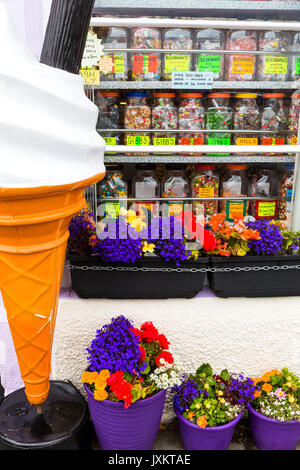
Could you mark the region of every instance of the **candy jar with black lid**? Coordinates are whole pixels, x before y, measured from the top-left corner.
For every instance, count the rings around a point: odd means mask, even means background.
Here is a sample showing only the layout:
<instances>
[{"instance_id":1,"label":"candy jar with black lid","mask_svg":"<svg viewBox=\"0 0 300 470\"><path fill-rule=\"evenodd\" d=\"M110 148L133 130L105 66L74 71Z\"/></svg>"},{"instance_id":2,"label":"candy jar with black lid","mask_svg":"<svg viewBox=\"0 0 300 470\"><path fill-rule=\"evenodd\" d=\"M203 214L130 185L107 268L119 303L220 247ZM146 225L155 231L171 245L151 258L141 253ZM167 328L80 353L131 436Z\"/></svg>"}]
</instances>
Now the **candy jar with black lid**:
<instances>
[{"instance_id":1,"label":"candy jar with black lid","mask_svg":"<svg viewBox=\"0 0 300 470\"><path fill-rule=\"evenodd\" d=\"M245 217L248 213L248 204L247 200L236 200L235 197L247 197L249 193L249 181L246 174L247 166L246 164L227 164L225 173L221 180L220 191L220 197L233 198L228 200L220 201L220 211L226 213L228 221L238 217Z\"/></svg>"},{"instance_id":2,"label":"candy jar with black lid","mask_svg":"<svg viewBox=\"0 0 300 470\"><path fill-rule=\"evenodd\" d=\"M288 55L284 55L284 51L289 51L291 47L291 37L289 31L259 31L258 47L259 51L265 51L266 55L259 55L257 59L258 65L257 79L260 81L284 81L288 80L290 71ZM268 51L279 52L283 52L283 55L268 55Z\"/></svg>"},{"instance_id":3,"label":"candy jar with black lid","mask_svg":"<svg viewBox=\"0 0 300 470\"><path fill-rule=\"evenodd\" d=\"M297 133L298 135L298 129L300 114L300 93L296 92L295 91L292 95L291 100L291 104L289 112L288 121L288 130L292 131L296 131L289 134L288 133L287 139L287 143L290 145L296 145L298 140Z\"/></svg>"},{"instance_id":4,"label":"candy jar with black lid","mask_svg":"<svg viewBox=\"0 0 300 470\"><path fill-rule=\"evenodd\" d=\"M107 165L106 175L104 179L97 184L97 197L100 201L100 205L97 209L101 211L99 215L102 216L106 215L109 216L114 217L118 216L119 212L119 201L113 201L109 202L105 201L101 202L101 200L114 199L118 199L127 198L128 194L128 187L127 183L124 179L123 171L120 166L114 165Z\"/></svg>"},{"instance_id":5,"label":"candy jar with black lid","mask_svg":"<svg viewBox=\"0 0 300 470\"><path fill-rule=\"evenodd\" d=\"M152 52L147 53L147 51L143 52L133 52L131 55L131 66L132 68L131 73L133 81L145 81L160 80L161 76L161 54ZM161 33L159 29L150 27L137 27L132 29L131 34L131 48L144 50L147 49L161 49Z\"/></svg>"},{"instance_id":6,"label":"candy jar with black lid","mask_svg":"<svg viewBox=\"0 0 300 470\"><path fill-rule=\"evenodd\" d=\"M201 29L195 31L195 48L201 50L212 51L212 53L204 52L196 55L196 62L195 67L196 71L202 72L206 72L208 71L213 73L213 80L223 80L224 66L224 54L218 54L217 51L225 49L225 34L223 30L211 29Z\"/></svg>"},{"instance_id":7,"label":"candy jar with black lid","mask_svg":"<svg viewBox=\"0 0 300 470\"><path fill-rule=\"evenodd\" d=\"M142 209L145 214L148 210L152 215L158 215L158 209L159 203L155 201L143 201L144 198L148 199L151 198L160 198L160 184L155 174L155 165L147 164L142 164L138 166L137 172L132 182L133 197L139 199L136 203L139 213Z\"/></svg>"},{"instance_id":8,"label":"candy jar with black lid","mask_svg":"<svg viewBox=\"0 0 300 470\"><path fill-rule=\"evenodd\" d=\"M233 113L230 104L230 93L218 92L213 92L208 94L207 98L208 98L207 106L205 112L205 128L209 130L221 130L225 132L208 132L205 137L207 145L230 145L231 141L231 133L225 130L232 130L233 120ZM227 155L223 153L208 153L211 155Z\"/></svg>"},{"instance_id":9,"label":"candy jar with black lid","mask_svg":"<svg viewBox=\"0 0 300 470\"><path fill-rule=\"evenodd\" d=\"M167 211L168 215L175 215L181 213L184 208L184 199L189 197L190 192L189 183L185 175L185 169L181 166L171 165L167 165L167 171L166 175L162 184L162 198L182 198L182 201L177 201L173 203L168 201L167 206L168 210Z\"/></svg>"},{"instance_id":10,"label":"candy jar with black lid","mask_svg":"<svg viewBox=\"0 0 300 470\"><path fill-rule=\"evenodd\" d=\"M193 209L196 215L202 215L202 207L204 212L205 218L207 220L218 212L218 200L213 200L205 201L206 198L213 198L219 196L219 176L216 170L216 165L212 164L195 164L195 172L191 182L191 192L193 198L203 198L203 200L193 202Z\"/></svg>"},{"instance_id":11,"label":"candy jar with black lid","mask_svg":"<svg viewBox=\"0 0 300 470\"><path fill-rule=\"evenodd\" d=\"M278 197L278 181L275 170L268 168L258 168L251 178L250 185L250 196L255 197L267 198ZM278 205L278 200L256 200L251 202L250 209L251 215L258 219L273 219L277 217Z\"/></svg>"},{"instance_id":12,"label":"candy jar with black lid","mask_svg":"<svg viewBox=\"0 0 300 470\"><path fill-rule=\"evenodd\" d=\"M235 54L226 54L226 69L225 76L228 81L251 81L255 79L256 67L256 56L248 54ZM239 51L256 51L257 47L257 34L255 31L245 30L235 30L227 32L226 45L226 50Z\"/></svg>"},{"instance_id":13,"label":"candy jar with black lid","mask_svg":"<svg viewBox=\"0 0 300 470\"><path fill-rule=\"evenodd\" d=\"M124 119L124 129L142 129L138 132L129 132L124 134L124 144L128 146L133 146L148 145L150 144L150 138L149 133L142 131L151 128L151 110L147 102L148 93L144 92L128 92L126 96L127 98L127 104L125 108ZM139 152L138 155L144 155L148 153Z\"/></svg>"},{"instance_id":14,"label":"candy jar with black lid","mask_svg":"<svg viewBox=\"0 0 300 470\"><path fill-rule=\"evenodd\" d=\"M154 146L161 145L175 145L177 141L176 133L168 132L164 132L168 130L173 130L178 128L178 112L177 107L175 103L175 92L155 92L154 95L154 105L152 109L152 129L159 130L159 132L154 132L152 140Z\"/></svg>"},{"instance_id":15,"label":"candy jar with black lid","mask_svg":"<svg viewBox=\"0 0 300 470\"><path fill-rule=\"evenodd\" d=\"M116 145L120 144L120 133L112 131L113 132L105 132L105 129L114 129L116 130L120 128L119 103L119 91L97 91L95 98L95 103L97 106L99 111L97 125L97 129L98 131L105 141L107 145Z\"/></svg>"},{"instance_id":16,"label":"candy jar with black lid","mask_svg":"<svg viewBox=\"0 0 300 470\"><path fill-rule=\"evenodd\" d=\"M179 129L186 130L203 130L204 128L205 111L202 102L203 93L194 92L188 93L184 92L180 94L179 117ZM203 145L204 141L204 133L200 132L195 133L191 132L186 132L182 133L179 133L179 145ZM189 153L192 155L195 153Z\"/></svg>"},{"instance_id":17,"label":"candy jar with black lid","mask_svg":"<svg viewBox=\"0 0 300 470\"><path fill-rule=\"evenodd\" d=\"M285 95L282 93L263 93L262 98L263 96L262 114L261 123L261 127L263 131L274 131L274 133L262 134L261 137L261 145L285 145L285 134L280 134L280 131L284 131L287 130L287 115L284 102Z\"/></svg>"},{"instance_id":18,"label":"candy jar with black lid","mask_svg":"<svg viewBox=\"0 0 300 470\"><path fill-rule=\"evenodd\" d=\"M236 93L235 96L236 99L234 107L234 122L233 126L234 130L238 130L243 132L238 132L234 134L233 139L234 144L239 145L258 145L258 134L252 132L248 133L247 131L256 131L260 129L260 113L259 108L257 104L257 93Z\"/></svg>"},{"instance_id":19,"label":"candy jar with black lid","mask_svg":"<svg viewBox=\"0 0 300 470\"><path fill-rule=\"evenodd\" d=\"M170 50L188 50L192 49L193 45L193 35L192 30L183 28L172 28L164 30L163 41L163 48ZM172 72L187 72L192 70L192 53L175 53L164 54L163 63L163 70L162 74L164 80L172 80Z\"/></svg>"},{"instance_id":20,"label":"candy jar with black lid","mask_svg":"<svg viewBox=\"0 0 300 470\"><path fill-rule=\"evenodd\" d=\"M128 57L127 52L117 51L110 53L105 53L99 60L100 80L107 81L126 81L128 77ZM96 28L98 38L102 40L102 45L108 49L127 49L129 46L129 42L127 30L125 28L115 27L108 27L102 28Z\"/></svg>"}]
</instances>

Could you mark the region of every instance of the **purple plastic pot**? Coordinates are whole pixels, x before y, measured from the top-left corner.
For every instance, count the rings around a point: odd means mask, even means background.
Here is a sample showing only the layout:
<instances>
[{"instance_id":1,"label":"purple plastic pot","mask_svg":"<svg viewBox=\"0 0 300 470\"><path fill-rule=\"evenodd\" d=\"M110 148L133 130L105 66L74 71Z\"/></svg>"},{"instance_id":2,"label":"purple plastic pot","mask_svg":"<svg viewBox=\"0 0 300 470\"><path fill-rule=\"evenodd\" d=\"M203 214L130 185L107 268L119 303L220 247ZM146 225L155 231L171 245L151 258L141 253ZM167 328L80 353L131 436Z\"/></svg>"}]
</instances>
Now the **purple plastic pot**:
<instances>
[{"instance_id":1,"label":"purple plastic pot","mask_svg":"<svg viewBox=\"0 0 300 470\"><path fill-rule=\"evenodd\" d=\"M215 427L207 427L203 429L185 418L175 410L176 415L179 419L179 424L181 437L185 450L226 450L231 442L235 426L241 418L243 414L242 412L233 420L227 424Z\"/></svg>"},{"instance_id":2,"label":"purple plastic pot","mask_svg":"<svg viewBox=\"0 0 300 470\"><path fill-rule=\"evenodd\" d=\"M134 403L128 408L124 410L124 403L105 400L101 402L94 399L93 394L84 383L84 385L87 395L90 413L101 450L151 450L158 432L164 406L166 391L162 390L151 397Z\"/></svg>"},{"instance_id":3,"label":"purple plastic pot","mask_svg":"<svg viewBox=\"0 0 300 470\"><path fill-rule=\"evenodd\" d=\"M288 422L282 422L270 418L258 412L249 404L248 405L251 429L256 446L262 450L295 450L298 442L300 439L300 422L296 421Z\"/></svg>"}]
</instances>

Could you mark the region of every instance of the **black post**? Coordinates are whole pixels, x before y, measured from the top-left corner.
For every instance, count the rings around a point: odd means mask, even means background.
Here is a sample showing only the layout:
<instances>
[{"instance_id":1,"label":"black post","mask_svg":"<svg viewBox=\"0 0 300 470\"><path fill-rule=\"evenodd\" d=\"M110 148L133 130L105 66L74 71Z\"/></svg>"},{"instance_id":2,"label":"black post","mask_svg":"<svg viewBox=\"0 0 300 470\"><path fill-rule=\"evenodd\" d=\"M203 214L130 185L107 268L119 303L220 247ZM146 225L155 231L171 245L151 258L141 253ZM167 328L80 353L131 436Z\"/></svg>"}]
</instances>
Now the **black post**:
<instances>
[{"instance_id":1,"label":"black post","mask_svg":"<svg viewBox=\"0 0 300 470\"><path fill-rule=\"evenodd\" d=\"M47 27L40 61L45 64L76 74L80 73L79 72L87 34L94 4L94 0L53 0L49 19Z\"/></svg>"},{"instance_id":2,"label":"black post","mask_svg":"<svg viewBox=\"0 0 300 470\"><path fill-rule=\"evenodd\" d=\"M3 385L2 387L1 379L1 375L0 378L0 405L3 400L4 400L5 396L5 391Z\"/></svg>"}]
</instances>

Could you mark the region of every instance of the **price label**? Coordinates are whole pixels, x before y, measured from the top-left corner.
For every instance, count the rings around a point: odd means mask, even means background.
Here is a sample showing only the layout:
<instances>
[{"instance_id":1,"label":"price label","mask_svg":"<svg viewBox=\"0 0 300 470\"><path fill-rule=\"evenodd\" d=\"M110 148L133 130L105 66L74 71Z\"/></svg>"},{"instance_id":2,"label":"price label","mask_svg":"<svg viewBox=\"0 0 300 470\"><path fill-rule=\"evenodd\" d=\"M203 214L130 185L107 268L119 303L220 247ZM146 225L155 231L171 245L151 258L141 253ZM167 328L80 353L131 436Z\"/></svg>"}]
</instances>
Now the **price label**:
<instances>
[{"instance_id":1,"label":"price label","mask_svg":"<svg viewBox=\"0 0 300 470\"><path fill-rule=\"evenodd\" d=\"M90 68L97 65L100 57L103 55L103 47L101 39L98 39L97 34L90 29L87 35L87 37L84 51L81 66L83 69L87 67Z\"/></svg>"},{"instance_id":2,"label":"price label","mask_svg":"<svg viewBox=\"0 0 300 470\"><path fill-rule=\"evenodd\" d=\"M117 144L117 140L116 137L112 137L102 136L104 140L107 145L115 145Z\"/></svg>"},{"instance_id":3,"label":"price label","mask_svg":"<svg viewBox=\"0 0 300 470\"><path fill-rule=\"evenodd\" d=\"M190 57L191 56L187 55L169 54L171 55L166 55L165 60L165 72L167 73L178 72L182 72L189 71L189 67Z\"/></svg>"},{"instance_id":4,"label":"price label","mask_svg":"<svg viewBox=\"0 0 300 470\"><path fill-rule=\"evenodd\" d=\"M180 143L180 145L203 145L203 137L193 138L188 138L184 137L186 138L181 138Z\"/></svg>"},{"instance_id":5,"label":"price label","mask_svg":"<svg viewBox=\"0 0 300 470\"><path fill-rule=\"evenodd\" d=\"M276 215L278 202L276 201L257 201L256 204L256 218L274 218Z\"/></svg>"},{"instance_id":6,"label":"price label","mask_svg":"<svg viewBox=\"0 0 300 470\"><path fill-rule=\"evenodd\" d=\"M247 75L252 75L254 72L255 57L243 56L233 56L232 59L232 74Z\"/></svg>"},{"instance_id":7,"label":"price label","mask_svg":"<svg viewBox=\"0 0 300 470\"><path fill-rule=\"evenodd\" d=\"M108 217L115 218L117 218L119 214L119 204L120 203L116 202L105 203L105 211Z\"/></svg>"},{"instance_id":8,"label":"price label","mask_svg":"<svg viewBox=\"0 0 300 470\"><path fill-rule=\"evenodd\" d=\"M288 62L288 58L286 57L266 56L265 59L265 65L264 70L265 74L286 74L287 72Z\"/></svg>"},{"instance_id":9,"label":"price label","mask_svg":"<svg viewBox=\"0 0 300 470\"><path fill-rule=\"evenodd\" d=\"M280 137L274 137L276 138L271 137L266 138L268 137L262 139L262 145L284 145L284 138Z\"/></svg>"},{"instance_id":10,"label":"price label","mask_svg":"<svg viewBox=\"0 0 300 470\"><path fill-rule=\"evenodd\" d=\"M293 145L297 145L297 143L298 139L296 135L295 135L291 137L290 144Z\"/></svg>"},{"instance_id":11,"label":"price label","mask_svg":"<svg viewBox=\"0 0 300 470\"><path fill-rule=\"evenodd\" d=\"M248 138L238 137L236 141L236 144L239 145L257 145L258 143L258 138L254 138L250 137Z\"/></svg>"},{"instance_id":12,"label":"price label","mask_svg":"<svg viewBox=\"0 0 300 470\"><path fill-rule=\"evenodd\" d=\"M184 209L184 204L182 203L168 203L168 215L171 216L175 216L181 214Z\"/></svg>"},{"instance_id":13,"label":"price label","mask_svg":"<svg viewBox=\"0 0 300 470\"><path fill-rule=\"evenodd\" d=\"M199 188L198 192L198 196L202 198L207 198L214 197L214 188L212 187L205 187L203 188Z\"/></svg>"},{"instance_id":14,"label":"price label","mask_svg":"<svg viewBox=\"0 0 300 470\"><path fill-rule=\"evenodd\" d=\"M99 85L100 83L100 71L98 70L80 70L80 73L84 80L84 84L87 85Z\"/></svg>"},{"instance_id":15,"label":"price label","mask_svg":"<svg viewBox=\"0 0 300 470\"><path fill-rule=\"evenodd\" d=\"M218 138L212 137L214 138L208 138L208 145L230 145L230 138Z\"/></svg>"},{"instance_id":16,"label":"price label","mask_svg":"<svg viewBox=\"0 0 300 470\"><path fill-rule=\"evenodd\" d=\"M174 138L154 138L153 141L153 145L175 145L176 143L176 139Z\"/></svg>"},{"instance_id":17,"label":"price label","mask_svg":"<svg viewBox=\"0 0 300 470\"><path fill-rule=\"evenodd\" d=\"M136 55L134 56L133 57L133 67L132 69L134 73L156 73L157 71L157 56L155 55Z\"/></svg>"},{"instance_id":18,"label":"price label","mask_svg":"<svg viewBox=\"0 0 300 470\"><path fill-rule=\"evenodd\" d=\"M213 82L213 72L172 72L172 88L181 89L179 88L188 89L211 89Z\"/></svg>"},{"instance_id":19,"label":"price label","mask_svg":"<svg viewBox=\"0 0 300 470\"><path fill-rule=\"evenodd\" d=\"M246 216L247 201L227 201L226 204L226 210L227 220L232 220L235 218L242 218Z\"/></svg>"},{"instance_id":20,"label":"price label","mask_svg":"<svg viewBox=\"0 0 300 470\"><path fill-rule=\"evenodd\" d=\"M221 57L219 56L198 56L198 71L201 72L209 71L218 74L220 74L221 70Z\"/></svg>"},{"instance_id":21,"label":"price label","mask_svg":"<svg viewBox=\"0 0 300 470\"><path fill-rule=\"evenodd\" d=\"M114 65L112 56L104 56L99 59L98 64L100 71L101 72L105 74L114 72L113 71L113 69Z\"/></svg>"},{"instance_id":22,"label":"price label","mask_svg":"<svg viewBox=\"0 0 300 470\"><path fill-rule=\"evenodd\" d=\"M296 75L300 75L300 57L296 57L295 68L295 73Z\"/></svg>"},{"instance_id":23,"label":"price label","mask_svg":"<svg viewBox=\"0 0 300 470\"><path fill-rule=\"evenodd\" d=\"M127 136L126 140L126 144L129 146L150 145L149 144L149 140L150 142L149 136Z\"/></svg>"},{"instance_id":24,"label":"price label","mask_svg":"<svg viewBox=\"0 0 300 470\"><path fill-rule=\"evenodd\" d=\"M114 67L113 72L116 73L121 74L125 72L125 59L124 55L114 55L113 57L113 61Z\"/></svg>"}]
</instances>

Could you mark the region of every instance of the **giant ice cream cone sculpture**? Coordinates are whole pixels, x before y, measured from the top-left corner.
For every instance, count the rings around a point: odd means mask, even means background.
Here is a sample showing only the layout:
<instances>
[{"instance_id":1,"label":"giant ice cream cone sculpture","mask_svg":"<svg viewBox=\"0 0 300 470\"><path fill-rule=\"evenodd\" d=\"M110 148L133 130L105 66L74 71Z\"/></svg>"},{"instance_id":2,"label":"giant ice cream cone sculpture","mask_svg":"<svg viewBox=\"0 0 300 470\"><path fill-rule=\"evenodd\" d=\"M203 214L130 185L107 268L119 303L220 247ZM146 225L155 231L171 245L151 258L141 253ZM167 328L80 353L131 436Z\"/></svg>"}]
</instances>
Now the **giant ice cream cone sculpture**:
<instances>
[{"instance_id":1,"label":"giant ice cream cone sculpture","mask_svg":"<svg viewBox=\"0 0 300 470\"><path fill-rule=\"evenodd\" d=\"M0 179L0 286L28 400L33 404L38 405L44 402L48 396L51 364L51 353L59 294L68 236L68 226L72 216L85 206L84 189L102 178L105 172L103 163L104 143L95 130L98 110L85 96L81 77L40 63L34 56L23 47L11 25L4 6L0 1L0 148L1 152Z\"/></svg>"}]
</instances>

